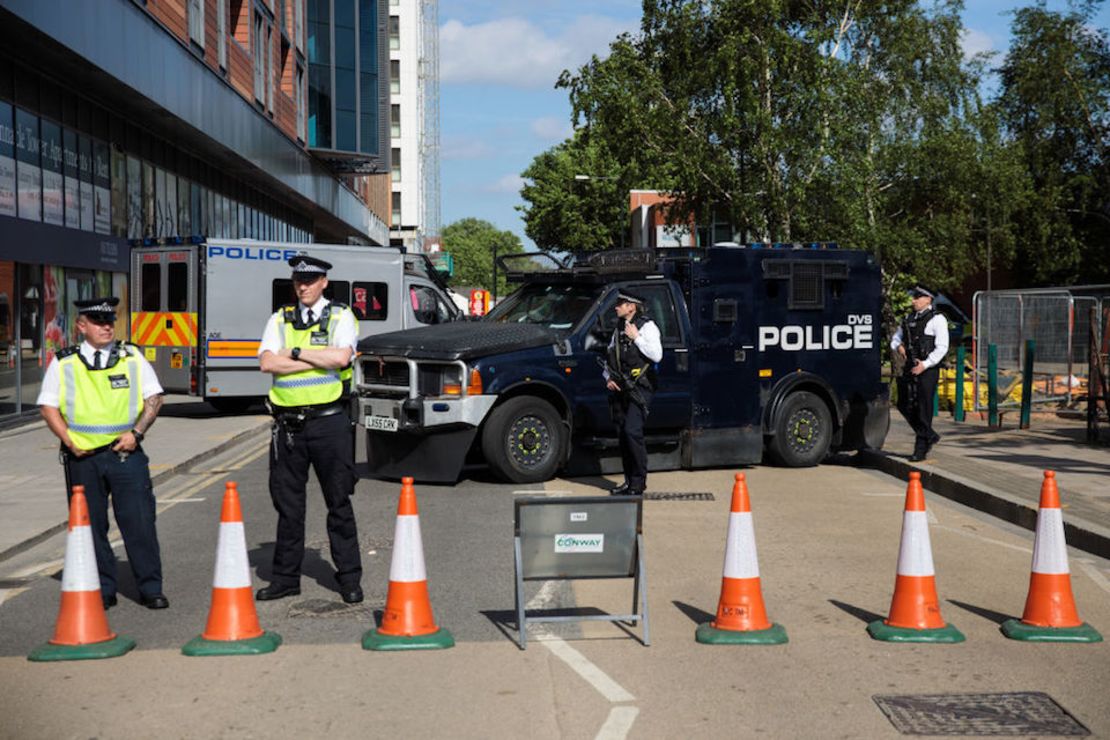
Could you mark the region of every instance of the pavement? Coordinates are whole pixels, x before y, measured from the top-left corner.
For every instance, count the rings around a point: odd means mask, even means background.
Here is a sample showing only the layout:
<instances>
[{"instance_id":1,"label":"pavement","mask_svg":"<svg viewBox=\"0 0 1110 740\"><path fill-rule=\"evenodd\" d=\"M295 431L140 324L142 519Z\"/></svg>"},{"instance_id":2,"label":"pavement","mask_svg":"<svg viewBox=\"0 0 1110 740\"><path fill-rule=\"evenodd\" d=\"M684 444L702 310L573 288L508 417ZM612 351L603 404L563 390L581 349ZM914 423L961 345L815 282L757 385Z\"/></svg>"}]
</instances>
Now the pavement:
<instances>
[{"instance_id":1,"label":"pavement","mask_svg":"<svg viewBox=\"0 0 1110 740\"><path fill-rule=\"evenodd\" d=\"M41 419L0 431L0 563L66 528L68 517L64 494L65 485L62 467L59 463L59 442ZM159 484L198 461L219 452L269 427L269 416L262 414L221 415L200 399L168 394L158 419L144 440L143 447L151 461L151 474L157 496Z\"/></svg>"},{"instance_id":2,"label":"pavement","mask_svg":"<svg viewBox=\"0 0 1110 740\"><path fill-rule=\"evenodd\" d=\"M911 469L921 471L924 488L1031 530L1035 527L1040 488L1044 469L1056 470L1061 496L1068 544L1102 557L1110 557L1110 448L1086 444L1084 423L1043 414L1035 417L1030 430L988 428L983 421L972 419L958 425L943 413L934 424L942 439L925 461L914 464L906 460L913 448L912 431L895 411L884 450L860 453L855 461L906 480ZM63 497L64 479L58 460L58 442L42 421L38 421L0 431L0 562L33 546L66 527L67 513ZM270 418L264 414L221 415L197 398L169 395L158 420L144 442L157 495L159 484L196 463L268 428Z\"/></svg>"},{"instance_id":3,"label":"pavement","mask_svg":"<svg viewBox=\"0 0 1110 740\"><path fill-rule=\"evenodd\" d=\"M1067 544L1105 558L1110 558L1110 448L1104 430L1100 446L1086 443L1086 423L1045 414L1034 415L1029 430L1017 429L1016 420L1005 419L1002 429L991 429L983 419L971 418L958 424L944 412L934 420L934 429L942 439L931 451L927 459L916 464L908 461L914 445L913 431L897 412L893 410L890 430L883 450L860 452L858 462L906 480L910 471L921 471L923 488L1025 528L1035 530L1041 484L1046 470L1054 470L1061 496Z\"/></svg>"}]
</instances>

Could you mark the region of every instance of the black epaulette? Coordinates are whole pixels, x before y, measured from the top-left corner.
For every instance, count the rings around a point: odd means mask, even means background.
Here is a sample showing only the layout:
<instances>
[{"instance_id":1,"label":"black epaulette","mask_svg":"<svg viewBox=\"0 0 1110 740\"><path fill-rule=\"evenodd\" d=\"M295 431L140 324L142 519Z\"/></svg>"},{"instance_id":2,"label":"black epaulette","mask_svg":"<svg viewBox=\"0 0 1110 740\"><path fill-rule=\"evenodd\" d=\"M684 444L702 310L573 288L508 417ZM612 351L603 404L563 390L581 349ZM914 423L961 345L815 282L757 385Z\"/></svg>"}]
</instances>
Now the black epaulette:
<instances>
[{"instance_id":1,"label":"black epaulette","mask_svg":"<svg viewBox=\"0 0 1110 740\"><path fill-rule=\"evenodd\" d=\"M296 306L291 304L289 305L281 306L280 312L284 321L288 323L295 323L297 320Z\"/></svg>"},{"instance_id":2,"label":"black epaulette","mask_svg":"<svg viewBox=\"0 0 1110 740\"><path fill-rule=\"evenodd\" d=\"M328 306L333 306L340 310L345 310L350 308L348 305L341 302L335 301L331 301Z\"/></svg>"},{"instance_id":3,"label":"black epaulette","mask_svg":"<svg viewBox=\"0 0 1110 740\"><path fill-rule=\"evenodd\" d=\"M140 352L140 348L135 344L121 340L117 340L116 344L118 350L121 355L139 356Z\"/></svg>"},{"instance_id":4,"label":"black epaulette","mask_svg":"<svg viewBox=\"0 0 1110 740\"><path fill-rule=\"evenodd\" d=\"M55 353L55 357L59 360L77 353L79 352L79 345L73 345L59 350Z\"/></svg>"}]
</instances>

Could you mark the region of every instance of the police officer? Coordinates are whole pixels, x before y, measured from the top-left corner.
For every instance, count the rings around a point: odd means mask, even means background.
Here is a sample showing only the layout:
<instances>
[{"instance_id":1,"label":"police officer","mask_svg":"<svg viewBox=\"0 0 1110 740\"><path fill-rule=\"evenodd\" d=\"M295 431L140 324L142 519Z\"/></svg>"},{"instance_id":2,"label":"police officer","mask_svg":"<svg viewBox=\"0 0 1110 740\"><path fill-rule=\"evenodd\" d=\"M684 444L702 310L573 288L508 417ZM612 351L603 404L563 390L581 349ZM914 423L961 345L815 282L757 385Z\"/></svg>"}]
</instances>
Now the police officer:
<instances>
[{"instance_id":1,"label":"police officer","mask_svg":"<svg viewBox=\"0 0 1110 740\"><path fill-rule=\"evenodd\" d=\"M933 398L938 384L939 366L948 351L949 341L947 320L931 306L935 295L922 286L917 286L911 291L913 311L901 322L893 337L890 346L905 362L902 373L897 380L899 410L916 433L914 452L909 458L912 463L924 460L941 437L932 430Z\"/></svg>"},{"instance_id":2,"label":"police officer","mask_svg":"<svg viewBox=\"0 0 1110 740\"><path fill-rule=\"evenodd\" d=\"M268 321L259 348L261 370L273 376L269 399L274 420L270 456L269 489L278 517L271 583L257 592L257 600L271 600L299 594L304 542L307 479L310 465L315 469L328 510L327 527L339 591L344 603L358 603L364 599L360 583L362 572L356 524L350 499L357 480L354 464L354 439L345 401L350 388L351 366L357 342L357 322L349 307L323 298L330 263L301 253L289 260L298 304L281 307Z\"/></svg>"},{"instance_id":3,"label":"police officer","mask_svg":"<svg viewBox=\"0 0 1110 740\"><path fill-rule=\"evenodd\" d=\"M655 364L662 359L662 347L659 329L655 323L643 313L644 299L622 289L618 294L614 310L619 319L608 347L608 359L603 373L610 393L610 406L614 421L619 430L619 439L625 482L611 491L612 495L642 495L646 485L647 469L647 453L644 438L644 426L652 398L657 386Z\"/></svg>"},{"instance_id":4,"label":"police officer","mask_svg":"<svg viewBox=\"0 0 1110 740\"><path fill-rule=\"evenodd\" d=\"M117 604L116 560L108 538L108 503L109 495L143 606L163 610L170 604L164 595L160 553L155 524L155 505L148 459L141 446L163 403L162 390L154 371L135 346L114 340L117 297L107 297L73 302L79 312L75 327L83 337L82 344L61 349L47 367L37 402L47 426L62 441L61 461L65 468L67 496L72 496L72 486L84 485L92 530L103 604L106 609Z\"/></svg>"}]
</instances>

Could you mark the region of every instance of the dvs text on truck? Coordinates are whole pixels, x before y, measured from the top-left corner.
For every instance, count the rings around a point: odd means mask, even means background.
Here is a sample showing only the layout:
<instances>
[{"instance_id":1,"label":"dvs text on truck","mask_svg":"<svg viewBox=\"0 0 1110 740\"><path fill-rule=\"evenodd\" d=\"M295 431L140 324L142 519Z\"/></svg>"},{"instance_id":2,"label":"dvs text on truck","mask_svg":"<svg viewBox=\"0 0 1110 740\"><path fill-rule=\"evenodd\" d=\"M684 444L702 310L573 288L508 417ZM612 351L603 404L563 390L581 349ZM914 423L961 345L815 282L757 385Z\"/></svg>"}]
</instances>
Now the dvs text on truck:
<instances>
[{"instance_id":1,"label":"dvs text on truck","mask_svg":"<svg viewBox=\"0 0 1110 740\"><path fill-rule=\"evenodd\" d=\"M456 481L465 464L485 461L498 476L512 482L543 482L556 474L583 475L620 471L620 456L600 363L616 323L613 307L619 288L645 297L647 313L660 328L665 353L657 368L658 386L645 427L651 470L729 466L761 462L766 452L780 464L811 467L830 452L882 447L889 425L888 391L880 376L880 271L871 254L824 245L750 245L686 250L608 251L562 261L548 253L519 255L499 260L511 280L522 285L481 321L455 323L371 336L360 342L356 373L359 421L365 426L370 472L381 477L411 476L428 481Z\"/></svg>"}]
</instances>

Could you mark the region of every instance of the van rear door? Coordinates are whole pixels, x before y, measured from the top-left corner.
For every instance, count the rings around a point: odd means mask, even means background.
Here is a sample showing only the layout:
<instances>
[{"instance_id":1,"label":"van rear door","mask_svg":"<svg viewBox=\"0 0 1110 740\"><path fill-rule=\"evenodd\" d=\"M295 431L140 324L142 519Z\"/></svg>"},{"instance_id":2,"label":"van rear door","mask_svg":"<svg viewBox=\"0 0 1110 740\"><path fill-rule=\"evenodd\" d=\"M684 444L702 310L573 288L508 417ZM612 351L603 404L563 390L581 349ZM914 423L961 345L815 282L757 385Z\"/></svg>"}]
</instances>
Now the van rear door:
<instances>
[{"instance_id":1,"label":"van rear door","mask_svg":"<svg viewBox=\"0 0 1110 740\"><path fill-rule=\"evenodd\" d=\"M132 249L131 331L129 340L139 347L156 372L160 383L168 393L195 393L195 368L197 360L198 314L198 263L196 249L187 246Z\"/></svg>"}]
</instances>

